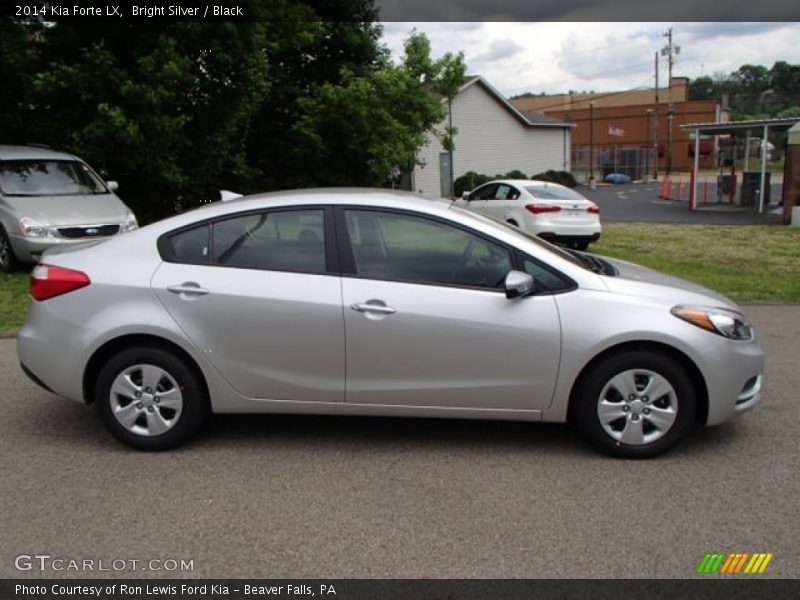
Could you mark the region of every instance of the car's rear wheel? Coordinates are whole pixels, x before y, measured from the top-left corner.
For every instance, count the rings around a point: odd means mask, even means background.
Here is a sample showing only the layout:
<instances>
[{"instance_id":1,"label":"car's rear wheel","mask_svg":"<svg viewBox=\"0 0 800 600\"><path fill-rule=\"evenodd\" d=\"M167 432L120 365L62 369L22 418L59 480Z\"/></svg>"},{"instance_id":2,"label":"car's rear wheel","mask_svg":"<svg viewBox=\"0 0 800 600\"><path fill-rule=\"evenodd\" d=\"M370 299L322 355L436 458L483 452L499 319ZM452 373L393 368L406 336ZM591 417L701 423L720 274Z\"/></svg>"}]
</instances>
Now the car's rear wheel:
<instances>
[{"instance_id":1,"label":"car's rear wheel","mask_svg":"<svg viewBox=\"0 0 800 600\"><path fill-rule=\"evenodd\" d=\"M166 450L183 444L198 432L209 413L209 404L203 387L192 369L180 358L160 347L140 346L125 350L113 356L101 369L96 381L94 398L103 421L113 435L130 446L144 450Z\"/></svg>"},{"instance_id":2,"label":"car's rear wheel","mask_svg":"<svg viewBox=\"0 0 800 600\"><path fill-rule=\"evenodd\" d=\"M11 273L15 271L19 266L19 262L15 255L9 238L4 228L0 225L0 272Z\"/></svg>"},{"instance_id":3,"label":"car's rear wheel","mask_svg":"<svg viewBox=\"0 0 800 600\"><path fill-rule=\"evenodd\" d=\"M573 248L579 251L586 251L589 245L589 242L585 241L580 241L582 242L574 242L572 245Z\"/></svg>"},{"instance_id":4,"label":"car's rear wheel","mask_svg":"<svg viewBox=\"0 0 800 600\"><path fill-rule=\"evenodd\" d=\"M649 350L639 351L623 351L609 356L593 367L581 384L574 399L574 414L575 422L586 439L601 451L615 456L635 458L649 458L665 452L686 437L695 421L696 393L690 378L681 364L668 355Z\"/></svg>"}]
</instances>

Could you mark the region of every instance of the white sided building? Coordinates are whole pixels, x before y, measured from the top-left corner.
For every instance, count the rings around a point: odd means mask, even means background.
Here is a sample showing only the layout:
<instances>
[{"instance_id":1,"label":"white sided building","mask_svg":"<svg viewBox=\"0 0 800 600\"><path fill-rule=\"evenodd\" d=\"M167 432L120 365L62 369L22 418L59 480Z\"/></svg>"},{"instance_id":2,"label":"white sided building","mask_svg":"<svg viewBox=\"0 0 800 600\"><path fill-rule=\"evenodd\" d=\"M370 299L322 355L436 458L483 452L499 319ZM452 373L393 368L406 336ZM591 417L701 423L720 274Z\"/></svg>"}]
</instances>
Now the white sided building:
<instances>
[{"instance_id":1,"label":"white sided building","mask_svg":"<svg viewBox=\"0 0 800 600\"><path fill-rule=\"evenodd\" d=\"M453 180L470 171L488 175L504 174L513 170L519 170L530 176L547 170L570 171L570 149L572 124L538 113L524 113L515 108L494 88L479 76L473 76L462 86L452 102L452 122L457 131L453 156ZM449 155L434 132L428 132L428 142L418 152L423 165L415 167L410 184L411 189L427 196L447 197L451 188ZM435 129L443 133L449 121L446 117Z\"/></svg>"}]
</instances>

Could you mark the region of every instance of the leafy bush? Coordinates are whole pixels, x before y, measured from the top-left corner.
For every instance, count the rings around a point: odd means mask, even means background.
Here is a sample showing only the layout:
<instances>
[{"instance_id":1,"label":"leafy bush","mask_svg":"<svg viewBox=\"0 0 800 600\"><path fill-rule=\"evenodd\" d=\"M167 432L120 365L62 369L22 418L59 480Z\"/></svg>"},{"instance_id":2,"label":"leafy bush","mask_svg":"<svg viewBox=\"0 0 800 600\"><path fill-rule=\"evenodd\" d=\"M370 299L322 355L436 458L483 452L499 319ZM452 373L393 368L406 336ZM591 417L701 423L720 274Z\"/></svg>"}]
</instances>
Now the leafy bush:
<instances>
[{"instance_id":1,"label":"leafy bush","mask_svg":"<svg viewBox=\"0 0 800 600\"><path fill-rule=\"evenodd\" d=\"M504 174L497 174L493 176L469 171L456 179L454 182L454 192L456 197L461 197L464 191L471 191L487 182L500 179L520 179L525 180L529 178L525 173L516 169ZM577 181L571 173L564 171L557 171L549 170L549 171L537 174L529 179L532 179L553 182L573 188L577 186Z\"/></svg>"},{"instance_id":2,"label":"leafy bush","mask_svg":"<svg viewBox=\"0 0 800 600\"><path fill-rule=\"evenodd\" d=\"M572 188L577 187L577 181L571 173L566 171L560 171L548 170L548 171L537 174L532 177L531 179L556 183Z\"/></svg>"},{"instance_id":3,"label":"leafy bush","mask_svg":"<svg viewBox=\"0 0 800 600\"><path fill-rule=\"evenodd\" d=\"M468 172L454 180L454 192L456 197L461 197L464 191L471 191L487 182L492 180L493 178L487 175L477 173L473 171L468 171Z\"/></svg>"}]
</instances>

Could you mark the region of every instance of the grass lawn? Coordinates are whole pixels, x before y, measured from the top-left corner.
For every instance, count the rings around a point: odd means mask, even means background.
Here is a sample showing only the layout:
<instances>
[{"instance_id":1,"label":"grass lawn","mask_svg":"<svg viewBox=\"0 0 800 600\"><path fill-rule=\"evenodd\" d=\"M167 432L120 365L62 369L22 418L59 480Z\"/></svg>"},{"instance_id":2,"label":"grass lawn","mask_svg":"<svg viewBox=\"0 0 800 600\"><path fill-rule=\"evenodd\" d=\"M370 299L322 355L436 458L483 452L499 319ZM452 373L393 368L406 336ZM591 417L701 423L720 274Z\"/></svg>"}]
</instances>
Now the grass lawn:
<instances>
[{"instance_id":1,"label":"grass lawn","mask_svg":"<svg viewBox=\"0 0 800 600\"><path fill-rule=\"evenodd\" d=\"M603 233L599 242L590 246L593 252L634 262L699 283L724 294L738 302L800 302L800 228L777 226L736 226L610 223L603 225Z\"/></svg>"},{"instance_id":2,"label":"grass lawn","mask_svg":"<svg viewBox=\"0 0 800 600\"><path fill-rule=\"evenodd\" d=\"M24 321L27 314L29 298L29 272L23 272L11 274L0 274L0 332L6 332L18 329Z\"/></svg>"},{"instance_id":3,"label":"grass lawn","mask_svg":"<svg viewBox=\"0 0 800 600\"><path fill-rule=\"evenodd\" d=\"M634 262L699 283L727 295L738 302L800 302L800 228L773 226L721 226L611 223L604 225L602 238L590 247L593 252ZM25 320L29 300L28 291L29 273L23 272L10 275L0 274L0 333L18 329Z\"/></svg>"}]
</instances>

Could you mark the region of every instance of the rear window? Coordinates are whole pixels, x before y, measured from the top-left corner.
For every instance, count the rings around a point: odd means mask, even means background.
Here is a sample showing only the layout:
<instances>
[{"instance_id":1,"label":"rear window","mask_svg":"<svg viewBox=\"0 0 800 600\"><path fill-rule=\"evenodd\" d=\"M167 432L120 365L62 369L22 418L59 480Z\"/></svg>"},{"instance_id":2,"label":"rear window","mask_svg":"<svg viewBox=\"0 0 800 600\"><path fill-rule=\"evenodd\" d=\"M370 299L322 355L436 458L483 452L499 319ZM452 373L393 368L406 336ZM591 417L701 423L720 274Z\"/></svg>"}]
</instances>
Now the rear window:
<instances>
[{"instance_id":1,"label":"rear window","mask_svg":"<svg viewBox=\"0 0 800 600\"><path fill-rule=\"evenodd\" d=\"M579 193L569 188L556 185L545 185L541 186L526 186L525 188L527 192L536 198L547 199L576 200L584 200L585 198Z\"/></svg>"},{"instance_id":2,"label":"rear window","mask_svg":"<svg viewBox=\"0 0 800 600\"><path fill-rule=\"evenodd\" d=\"M107 193L105 185L84 163L77 161L12 160L0 162L0 189L5 196L39 196L101 194Z\"/></svg>"}]
</instances>

